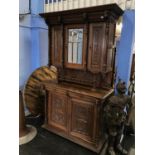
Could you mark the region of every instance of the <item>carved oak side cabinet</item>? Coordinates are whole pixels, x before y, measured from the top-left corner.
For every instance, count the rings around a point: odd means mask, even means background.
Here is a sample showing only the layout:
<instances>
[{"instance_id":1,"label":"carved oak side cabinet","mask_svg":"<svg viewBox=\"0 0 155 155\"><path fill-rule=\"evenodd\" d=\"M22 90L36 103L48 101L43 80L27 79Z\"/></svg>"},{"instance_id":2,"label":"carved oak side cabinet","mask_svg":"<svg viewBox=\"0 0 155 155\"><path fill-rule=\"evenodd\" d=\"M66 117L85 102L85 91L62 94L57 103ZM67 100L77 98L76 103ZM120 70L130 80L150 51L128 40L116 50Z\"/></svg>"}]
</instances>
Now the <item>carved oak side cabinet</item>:
<instances>
[{"instance_id":1,"label":"carved oak side cabinet","mask_svg":"<svg viewBox=\"0 0 155 155\"><path fill-rule=\"evenodd\" d=\"M114 55L114 51L113 46L114 42L116 21L124 12L115 4L107 5L94 7L56 12L39 14L45 19L49 29L49 66L52 65L56 67L58 71L58 83L46 82L44 83L46 91L45 120L43 127L50 131L55 133L89 149L95 152L100 152L101 149L105 141L103 130L102 111L106 98L113 93L113 77Z\"/></svg>"}]
</instances>

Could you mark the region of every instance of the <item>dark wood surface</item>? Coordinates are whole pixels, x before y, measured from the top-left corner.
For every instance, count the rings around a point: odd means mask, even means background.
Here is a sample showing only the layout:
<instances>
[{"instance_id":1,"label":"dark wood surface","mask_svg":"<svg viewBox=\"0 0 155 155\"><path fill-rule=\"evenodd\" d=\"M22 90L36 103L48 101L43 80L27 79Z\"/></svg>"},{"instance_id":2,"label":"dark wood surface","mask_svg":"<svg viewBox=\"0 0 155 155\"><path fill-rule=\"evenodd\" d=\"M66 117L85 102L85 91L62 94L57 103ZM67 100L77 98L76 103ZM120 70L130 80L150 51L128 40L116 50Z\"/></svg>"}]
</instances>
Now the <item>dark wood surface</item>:
<instances>
[{"instance_id":1,"label":"dark wood surface","mask_svg":"<svg viewBox=\"0 0 155 155\"><path fill-rule=\"evenodd\" d=\"M105 64L104 64L106 61L106 45L107 47L106 40L106 23L95 23L91 24L90 23L89 36L89 41L88 58L88 70L92 72L93 73L101 73Z\"/></svg>"},{"instance_id":2,"label":"dark wood surface","mask_svg":"<svg viewBox=\"0 0 155 155\"><path fill-rule=\"evenodd\" d=\"M67 83L61 83L57 84L50 82L44 82L45 88L45 89L51 91L49 90L56 91L56 89L59 89L63 91L68 91L78 93L84 95L85 95L96 98L97 99L106 99L106 97L110 95L112 93L113 93L114 90L112 88L98 89L92 90L92 87L87 87L82 85Z\"/></svg>"},{"instance_id":3,"label":"dark wood surface","mask_svg":"<svg viewBox=\"0 0 155 155\"><path fill-rule=\"evenodd\" d=\"M58 83L44 82L46 92L45 115L45 119L44 128L79 144L87 148L96 152L100 152L105 140L103 130L103 120L102 118L104 105L107 99L113 92L113 73L114 53L113 48L115 33L115 27L118 17L122 15L123 11L115 4L106 5L72 10L40 14L45 20L49 28L49 65L53 65L57 67L58 73ZM68 28L83 28L83 41L82 60L82 64L75 64L67 62L68 54Z\"/></svg>"},{"instance_id":4,"label":"dark wood surface","mask_svg":"<svg viewBox=\"0 0 155 155\"><path fill-rule=\"evenodd\" d=\"M45 111L45 122L43 126L46 129L77 143L93 151L98 152L100 151L103 145L105 140L103 130L102 111L107 98L113 93L113 89L106 90L100 89L92 90L86 87L73 84L63 83L56 84L47 82L45 82L44 85L47 92L47 99Z\"/></svg>"},{"instance_id":5,"label":"dark wood surface","mask_svg":"<svg viewBox=\"0 0 155 155\"><path fill-rule=\"evenodd\" d=\"M44 18L47 23L49 27L49 66L52 65L56 66L58 69L58 80L63 81L80 84L96 88L111 87L113 86L113 65L114 59L113 55L114 55L113 47L115 32L115 27L116 21L121 14L122 16L123 12L116 4L112 4L108 5L105 5L86 8L55 12L39 14ZM68 54L67 39L68 41L68 28L78 28L82 27L84 31L83 36L82 64L75 64L67 62Z\"/></svg>"},{"instance_id":6,"label":"dark wood surface","mask_svg":"<svg viewBox=\"0 0 155 155\"><path fill-rule=\"evenodd\" d=\"M57 67L59 72L58 75L59 81L64 81L77 83L85 85L94 87L103 88L104 86L108 86L111 87L112 85L113 73L113 63L114 59L113 55L114 55L113 47L115 32L115 23L107 23L103 22L101 23L79 24L67 25L63 25L50 27L51 30L52 28L52 34L49 36L51 41L50 40L51 45L49 51L51 58L49 63L51 64L48 65L53 65ZM83 27L84 29L82 57L82 64L77 64L69 63L67 62L68 58L68 51L67 42L68 38L67 36L68 28L79 28ZM61 43L63 39L64 43Z\"/></svg>"},{"instance_id":7,"label":"dark wood surface","mask_svg":"<svg viewBox=\"0 0 155 155\"><path fill-rule=\"evenodd\" d=\"M52 31L50 35L51 39L50 50L52 51L51 54L51 58L52 62L49 63L52 64L57 67L62 67L63 63L62 61L63 59L63 36L62 38L63 34L63 27L60 25L52 27Z\"/></svg>"},{"instance_id":8,"label":"dark wood surface","mask_svg":"<svg viewBox=\"0 0 155 155\"><path fill-rule=\"evenodd\" d=\"M78 9L53 12L49 13L42 13L39 15L46 19L46 21L48 25L58 24L62 23L66 24L73 23L85 23L86 21L89 22L101 22L109 20L112 20L119 19L117 18L123 14L123 10L121 10L119 6L116 4L109 4L107 5L96 6L94 7L82 8ZM102 15L103 17L103 18L101 17Z\"/></svg>"}]
</instances>

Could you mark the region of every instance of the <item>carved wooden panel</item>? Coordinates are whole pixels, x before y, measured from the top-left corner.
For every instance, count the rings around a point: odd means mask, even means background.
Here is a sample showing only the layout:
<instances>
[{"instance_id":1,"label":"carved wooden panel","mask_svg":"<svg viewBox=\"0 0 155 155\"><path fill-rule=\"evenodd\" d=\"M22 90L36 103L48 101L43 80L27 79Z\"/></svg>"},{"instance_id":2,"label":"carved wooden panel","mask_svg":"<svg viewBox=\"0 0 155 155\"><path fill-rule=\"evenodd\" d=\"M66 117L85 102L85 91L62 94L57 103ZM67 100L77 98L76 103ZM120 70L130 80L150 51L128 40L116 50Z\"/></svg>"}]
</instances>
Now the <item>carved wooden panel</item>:
<instances>
[{"instance_id":1,"label":"carved wooden panel","mask_svg":"<svg viewBox=\"0 0 155 155\"><path fill-rule=\"evenodd\" d=\"M59 79L60 81L64 81L69 82L76 83L88 86L93 86L94 75L90 72L88 72L80 70L66 69L62 69L64 70L59 70ZM96 83L96 85L99 85L101 78L100 80L100 75L96 74L98 75L95 75L97 80Z\"/></svg>"},{"instance_id":2,"label":"carved wooden panel","mask_svg":"<svg viewBox=\"0 0 155 155\"><path fill-rule=\"evenodd\" d=\"M100 152L98 151L102 148L105 138L104 140L103 131L103 125L102 118L103 112L102 110L104 102L104 99L108 97L112 92L111 90L99 91L100 90L92 91L88 88L87 87L83 87L76 85L75 89L69 84L62 84L48 83L49 82L45 83L45 88L48 93L48 97L46 101L46 118L45 123L43 127L50 131L51 131L70 140L83 146L96 152Z\"/></svg>"},{"instance_id":3,"label":"carved wooden panel","mask_svg":"<svg viewBox=\"0 0 155 155\"><path fill-rule=\"evenodd\" d=\"M52 63L52 65L59 67L62 66L63 58L63 54L62 56L63 52L63 28L60 24L59 26L53 26L52 29L51 34L52 32L51 37L51 44L50 42L52 51L51 53L53 54L51 54L52 58L51 57Z\"/></svg>"},{"instance_id":4,"label":"carved wooden panel","mask_svg":"<svg viewBox=\"0 0 155 155\"><path fill-rule=\"evenodd\" d=\"M49 124L53 127L59 128L59 129L67 131L67 110L68 112L67 107L67 96L64 96L66 95L59 93L61 92L56 93L52 92L51 94L51 91L49 95L48 106L48 120Z\"/></svg>"},{"instance_id":5,"label":"carved wooden panel","mask_svg":"<svg viewBox=\"0 0 155 155\"><path fill-rule=\"evenodd\" d=\"M83 97L83 99L74 98L71 98L70 101L71 121L70 119L70 134L73 136L81 138L87 140L91 140L93 137L93 129L94 123L93 125L94 119L94 106L92 102L90 101L85 101Z\"/></svg>"},{"instance_id":6,"label":"carved wooden panel","mask_svg":"<svg viewBox=\"0 0 155 155\"><path fill-rule=\"evenodd\" d=\"M102 71L106 64L106 23L102 23L98 24L98 23L93 24L95 23L91 24L90 23L89 37L89 41L88 58L88 70L89 70L94 73L97 73L102 72Z\"/></svg>"}]
</instances>

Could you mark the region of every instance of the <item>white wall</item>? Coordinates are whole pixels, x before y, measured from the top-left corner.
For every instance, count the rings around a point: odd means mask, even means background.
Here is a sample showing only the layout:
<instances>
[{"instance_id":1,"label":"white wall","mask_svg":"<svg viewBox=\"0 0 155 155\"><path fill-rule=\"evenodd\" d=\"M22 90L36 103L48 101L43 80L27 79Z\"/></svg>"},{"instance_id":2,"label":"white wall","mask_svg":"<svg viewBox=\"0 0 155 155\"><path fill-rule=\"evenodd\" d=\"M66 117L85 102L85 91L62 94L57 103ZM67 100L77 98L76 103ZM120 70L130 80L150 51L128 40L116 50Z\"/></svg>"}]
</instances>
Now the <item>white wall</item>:
<instances>
[{"instance_id":1,"label":"white wall","mask_svg":"<svg viewBox=\"0 0 155 155\"><path fill-rule=\"evenodd\" d=\"M23 87L24 84L31 72L31 51L32 53L31 48L31 27L30 29L31 23L31 16L29 15L22 17L22 20L21 18L19 25L20 23L19 28L19 87Z\"/></svg>"}]
</instances>

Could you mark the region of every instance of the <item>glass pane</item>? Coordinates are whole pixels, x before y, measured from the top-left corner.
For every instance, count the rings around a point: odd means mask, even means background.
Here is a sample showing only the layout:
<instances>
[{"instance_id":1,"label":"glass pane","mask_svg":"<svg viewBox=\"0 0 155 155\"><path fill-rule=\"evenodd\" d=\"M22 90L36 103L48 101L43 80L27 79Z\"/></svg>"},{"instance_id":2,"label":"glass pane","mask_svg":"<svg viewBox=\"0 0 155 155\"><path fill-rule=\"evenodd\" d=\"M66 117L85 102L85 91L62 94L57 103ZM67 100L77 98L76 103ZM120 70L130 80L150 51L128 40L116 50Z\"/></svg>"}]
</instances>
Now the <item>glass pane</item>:
<instances>
[{"instance_id":1,"label":"glass pane","mask_svg":"<svg viewBox=\"0 0 155 155\"><path fill-rule=\"evenodd\" d=\"M71 63L72 63L72 43L68 43L68 62Z\"/></svg>"},{"instance_id":2,"label":"glass pane","mask_svg":"<svg viewBox=\"0 0 155 155\"><path fill-rule=\"evenodd\" d=\"M73 63L77 63L77 43L75 42L73 42Z\"/></svg>"},{"instance_id":3,"label":"glass pane","mask_svg":"<svg viewBox=\"0 0 155 155\"><path fill-rule=\"evenodd\" d=\"M68 32L69 37L68 38L68 63L81 64L82 64L82 54L83 38L83 29L69 29Z\"/></svg>"}]
</instances>

